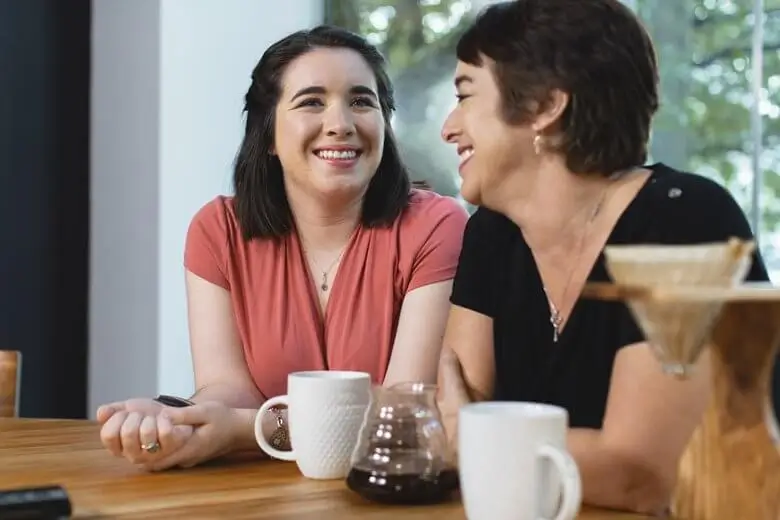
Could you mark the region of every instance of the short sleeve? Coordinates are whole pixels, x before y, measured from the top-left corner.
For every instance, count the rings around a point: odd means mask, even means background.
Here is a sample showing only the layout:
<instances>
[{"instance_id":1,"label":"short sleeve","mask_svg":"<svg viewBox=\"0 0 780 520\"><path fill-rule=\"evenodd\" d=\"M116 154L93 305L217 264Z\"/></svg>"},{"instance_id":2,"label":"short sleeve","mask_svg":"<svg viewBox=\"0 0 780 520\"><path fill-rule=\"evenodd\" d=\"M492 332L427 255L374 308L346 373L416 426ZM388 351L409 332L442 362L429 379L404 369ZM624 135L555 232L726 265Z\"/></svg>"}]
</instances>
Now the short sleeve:
<instances>
[{"instance_id":1,"label":"short sleeve","mask_svg":"<svg viewBox=\"0 0 780 520\"><path fill-rule=\"evenodd\" d=\"M651 239L646 242L674 245L697 244L726 241L731 238L750 240L754 239L754 234L744 212L728 190L716 182L699 175L683 174L678 173L658 180L653 188L655 192L648 210L654 213L655 221L652 225ZM761 253L756 249L753 255L751 267L744 281L755 282L770 281ZM634 318L626 319L622 345L627 345L646 340Z\"/></svg>"},{"instance_id":2,"label":"short sleeve","mask_svg":"<svg viewBox=\"0 0 780 520\"><path fill-rule=\"evenodd\" d=\"M194 216L189 226L185 242L184 263L185 268L194 274L214 284L226 289L230 288L226 267L227 237L227 210L225 201L222 196L206 204Z\"/></svg>"},{"instance_id":3,"label":"short sleeve","mask_svg":"<svg viewBox=\"0 0 780 520\"><path fill-rule=\"evenodd\" d=\"M406 292L428 285L452 279L455 275L462 243L464 230L468 219L468 213L459 203L450 197L437 196L424 202L424 209L418 209L418 214L415 219L415 228L412 232L416 235L416 240L420 240L420 244L413 259Z\"/></svg>"},{"instance_id":4,"label":"short sleeve","mask_svg":"<svg viewBox=\"0 0 780 520\"><path fill-rule=\"evenodd\" d=\"M496 298L498 281L497 277L501 268L496 264L507 255L502 253L502 242L499 231L502 223L498 221L499 216L491 211L481 207L471 216L465 229L463 243L451 297L451 303L495 319L497 312L497 303Z\"/></svg>"}]
</instances>

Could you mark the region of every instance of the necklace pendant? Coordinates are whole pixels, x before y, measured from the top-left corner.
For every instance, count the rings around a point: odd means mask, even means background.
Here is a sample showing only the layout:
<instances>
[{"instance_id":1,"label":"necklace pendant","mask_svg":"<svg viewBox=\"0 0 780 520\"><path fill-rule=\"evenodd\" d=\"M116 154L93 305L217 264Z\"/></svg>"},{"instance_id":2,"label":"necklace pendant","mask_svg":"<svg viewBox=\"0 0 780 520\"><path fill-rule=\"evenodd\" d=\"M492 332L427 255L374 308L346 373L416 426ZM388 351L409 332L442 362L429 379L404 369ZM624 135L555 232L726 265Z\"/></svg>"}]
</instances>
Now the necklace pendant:
<instances>
[{"instance_id":1,"label":"necklace pendant","mask_svg":"<svg viewBox=\"0 0 780 520\"><path fill-rule=\"evenodd\" d=\"M322 291L323 292L327 292L328 288L329 288L328 283L327 277L327 273L323 273L323 277L322 282L320 287Z\"/></svg>"},{"instance_id":2,"label":"necklace pendant","mask_svg":"<svg viewBox=\"0 0 780 520\"><path fill-rule=\"evenodd\" d=\"M559 329L561 322L561 318L560 314L557 309L553 307L550 314L550 322L552 326L553 330L553 342L557 344L559 337Z\"/></svg>"}]
</instances>

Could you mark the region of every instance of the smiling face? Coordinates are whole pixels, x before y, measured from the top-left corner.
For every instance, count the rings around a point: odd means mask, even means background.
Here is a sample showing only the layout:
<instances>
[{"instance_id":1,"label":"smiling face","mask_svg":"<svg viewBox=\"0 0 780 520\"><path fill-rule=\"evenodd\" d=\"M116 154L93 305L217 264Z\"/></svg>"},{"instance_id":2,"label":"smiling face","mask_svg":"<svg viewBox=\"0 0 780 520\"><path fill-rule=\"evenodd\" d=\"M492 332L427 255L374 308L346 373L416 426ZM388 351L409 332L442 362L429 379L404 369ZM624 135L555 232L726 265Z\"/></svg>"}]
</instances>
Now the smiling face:
<instances>
[{"instance_id":1,"label":"smiling face","mask_svg":"<svg viewBox=\"0 0 780 520\"><path fill-rule=\"evenodd\" d=\"M458 103L446 119L442 129L442 137L446 142L456 145L460 159L459 172L462 178L461 195L471 204L495 207L507 192L507 185L517 171L533 164L536 160L533 145L534 132L530 125L508 125L501 116L501 96L487 59L481 67L458 61L455 76Z\"/></svg>"},{"instance_id":2,"label":"smiling face","mask_svg":"<svg viewBox=\"0 0 780 520\"><path fill-rule=\"evenodd\" d=\"M283 167L285 183L288 194L293 200L304 196L334 201L347 200L362 196L375 173L382 157L385 132L385 122L377 96L376 79L370 67L356 51L340 48L316 48L292 61L282 77L282 92L275 112L274 149Z\"/></svg>"}]
</instances>

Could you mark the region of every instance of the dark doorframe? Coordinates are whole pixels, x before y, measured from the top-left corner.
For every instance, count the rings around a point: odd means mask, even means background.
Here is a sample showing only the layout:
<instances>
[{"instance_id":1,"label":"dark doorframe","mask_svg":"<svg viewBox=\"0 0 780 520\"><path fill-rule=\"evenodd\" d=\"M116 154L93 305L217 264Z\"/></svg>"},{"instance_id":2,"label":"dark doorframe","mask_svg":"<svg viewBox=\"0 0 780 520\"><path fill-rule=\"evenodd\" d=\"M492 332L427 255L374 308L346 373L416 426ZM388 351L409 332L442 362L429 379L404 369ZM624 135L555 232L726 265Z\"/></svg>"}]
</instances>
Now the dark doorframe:
<instances>
[{"instance_id":1,"label":"dark doorframe","mask_svg":"<svg viewBox=\"0 0 780 520\"><path fill-rule=\"evenodd\" d=\"M86 418L88 375L88 335L89 185L90 0L0 0L0 206L0 349L22 351L21 416L29 417Z\"/></svg>"}]
</instances>

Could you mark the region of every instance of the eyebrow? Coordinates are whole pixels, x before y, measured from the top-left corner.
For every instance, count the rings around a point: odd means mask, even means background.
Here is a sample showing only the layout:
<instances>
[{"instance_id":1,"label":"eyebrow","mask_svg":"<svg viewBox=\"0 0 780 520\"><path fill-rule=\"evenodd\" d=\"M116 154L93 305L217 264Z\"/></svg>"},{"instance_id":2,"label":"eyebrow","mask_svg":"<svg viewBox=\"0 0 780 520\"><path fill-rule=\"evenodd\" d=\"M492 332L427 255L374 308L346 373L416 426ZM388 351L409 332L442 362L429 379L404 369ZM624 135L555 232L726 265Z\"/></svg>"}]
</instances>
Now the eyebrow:
<instances>
[{"instance_id":1,"label":"eyebrow","mask_svg":"<svg viewBox=\"0 0 780 520\"><path fill-rule=\"evenodd\" d=\"M458 88L461 84L466 83L473 83L473 79L470 76L466 75L460 75L455 78L454 83L455 87Z\"/></svg>"},{"instance_id":2,"label":"eyebrow","mask_svg":"<svg viewBox=\"0 0 780 520\"><path fill-rule=\"evenodd\" d=\"M322 86L313 86L306 87L296 92L292 97L290 101L293 101L302 96L315 94L319 95L323 95L327 93L327 90ZM368 95L377 100L377 94L370 87L363 85L355 85L350 90L350 94L357 94Z\"/></svg>"}]
</instances>

